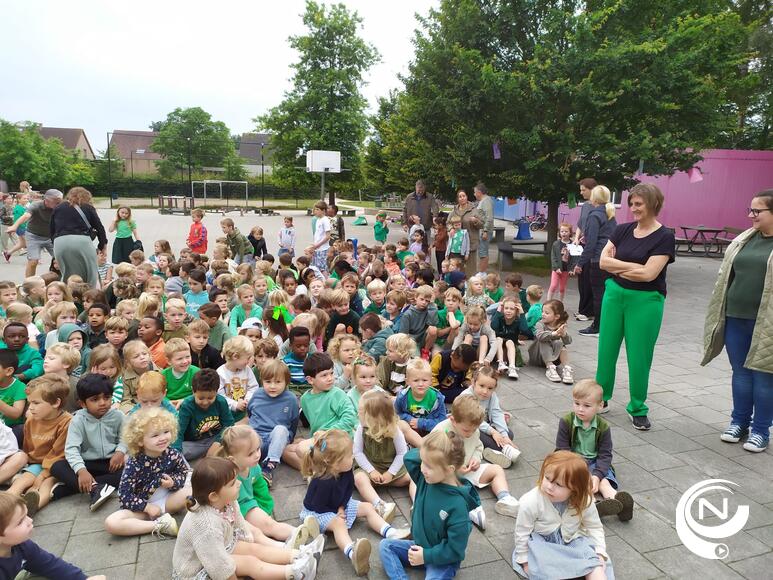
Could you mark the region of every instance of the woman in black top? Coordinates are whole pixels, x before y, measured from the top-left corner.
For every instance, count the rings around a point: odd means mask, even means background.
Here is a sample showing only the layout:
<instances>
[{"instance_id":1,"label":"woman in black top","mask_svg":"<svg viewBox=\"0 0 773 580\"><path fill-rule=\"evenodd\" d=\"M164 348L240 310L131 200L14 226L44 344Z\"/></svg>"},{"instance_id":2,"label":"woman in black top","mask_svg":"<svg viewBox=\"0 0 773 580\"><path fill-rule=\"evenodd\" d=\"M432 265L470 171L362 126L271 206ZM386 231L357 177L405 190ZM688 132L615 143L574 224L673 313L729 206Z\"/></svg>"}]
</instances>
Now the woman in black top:
<instances>
[{"instance_id":1,"label":"woman in black top","mask_svg":"<svg viewBox=\"0 0 773 580\"><path fill-rule=\"evenodd\" d=\"M635 186L629 193L628 204L635 221L617 226L601 254L599 267L613 276L605 282L600 331L596 380L604 390L604 413L614 390L616 364L621 344L625 338L629 378L630 401L627 410L636 429L649 431L651 424L647 417L648 409L646 405L649 375L654 349L660 330L666 293L666 266L675 260L675 240L673 232L658 222L656 218L663 205L664 196L657 186L643 183Z\"/></svg>"},{"instance_id":2,"label":"woman in black top","mask_svg":"<svg viewBox=\"0 0 773 580\"><path fill-rule=\"evenodd\" d=\"M54 255L62 272L62 280L66 282L71 275L78 275L93 288L99 287L99 282L96 251L92 239L92 233L98 240L98 249L103 249L108 245L105 230L95 209L91 203L92 197L89 191L81 187L75 187L70 189L66 197L66 203L59 204L53 212L51 220L51 236L54 246Z\"/></svg>"}]
</instances>

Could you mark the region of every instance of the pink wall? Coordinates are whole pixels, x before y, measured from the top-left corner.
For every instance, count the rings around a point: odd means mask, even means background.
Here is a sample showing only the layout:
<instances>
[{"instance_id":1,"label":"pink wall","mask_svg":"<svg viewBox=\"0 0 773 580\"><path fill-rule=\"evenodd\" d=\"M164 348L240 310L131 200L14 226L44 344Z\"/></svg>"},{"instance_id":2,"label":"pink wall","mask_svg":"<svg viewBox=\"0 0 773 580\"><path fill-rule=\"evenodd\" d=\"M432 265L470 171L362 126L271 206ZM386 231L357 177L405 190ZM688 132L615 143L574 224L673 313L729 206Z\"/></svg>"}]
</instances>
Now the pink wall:
<instances>
[{"instance_id":1,"label":"pink wall","mask_svg":"<svg viewBox=\"0 0 773 580\"><path fill-rule=\"evenodd\" d=\"M687 172L679 172L671 176L642 176L640 181L657 184L664 193L666 201L658 219L666 225L677 229L677 233L681 235L680 225L704 225L710 227L733 227L747 229L750 223L745 212L754 194L762 190L773 188L773 151L723 150L709 150L703 153L704 160L697 164L703 178L701 182L690 183ZM576 224L580 208L570 209L562 203L559 210L559 218L565 218L569 223ZM616 220L620 223L631 221L626 201L627 192L623 192L622 207L617 210Z\"/></svg>"}]
</instances>

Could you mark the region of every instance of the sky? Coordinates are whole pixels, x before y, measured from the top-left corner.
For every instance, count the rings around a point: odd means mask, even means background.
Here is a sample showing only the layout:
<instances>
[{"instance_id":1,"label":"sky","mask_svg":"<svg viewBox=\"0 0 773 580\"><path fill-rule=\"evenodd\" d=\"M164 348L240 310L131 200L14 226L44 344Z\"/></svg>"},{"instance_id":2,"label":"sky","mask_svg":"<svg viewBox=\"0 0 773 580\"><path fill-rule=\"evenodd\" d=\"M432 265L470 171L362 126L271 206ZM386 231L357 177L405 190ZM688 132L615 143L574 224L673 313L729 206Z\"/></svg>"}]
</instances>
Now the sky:
<instances>
[{"instance_id":1,"label":"sky","mask_svg":"<svg viewBox=\"0 0 773 580\"><path fill-rule=\"evenodd\" d=\"M95 152L106 148L106 133L115 129L146 130L151 122L163 119L177 107L201 107L236 134L255 130L253 119L281 102L284 91L289 89L296 54L288 45L288 36L305 33L301 18L306 3L302 0L261 1L139 0L128 2L38 0L0 0L0 22L4 22L0 43L0 118L13 122L34 121L47 126L84 128ZM440 0L343 0L363 18L360 35L381 53L381 62L370 69L363 92L374 112L377 98L400 86L397 74L406 72L414 53L411 40L418 25L414 14L426 15Z\"/></svg>"}]
</instances>

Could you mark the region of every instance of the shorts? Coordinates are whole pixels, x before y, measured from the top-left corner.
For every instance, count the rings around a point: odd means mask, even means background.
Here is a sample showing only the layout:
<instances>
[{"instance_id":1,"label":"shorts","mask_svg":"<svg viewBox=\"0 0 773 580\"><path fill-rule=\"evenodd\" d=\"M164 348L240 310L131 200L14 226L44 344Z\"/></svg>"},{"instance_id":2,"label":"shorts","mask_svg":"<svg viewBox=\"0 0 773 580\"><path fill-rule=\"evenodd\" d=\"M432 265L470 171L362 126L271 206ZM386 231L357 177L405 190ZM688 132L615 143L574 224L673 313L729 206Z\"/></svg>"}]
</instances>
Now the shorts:
<instances>
[{"instance_id":1,"label":"shorts","mask_svg":"<svg viewBox=\"0 0 773 580\"><path fill-rule=\"evenodd\" d=\"M310 515L316 518L319 524L321 533L324 533L331 522L337 517L337 513L330 512L322 513L315 512L304 508L299 515L301 521ZM356 518L360 501L356 500L350 498L345 508L346 522L346 528L350 530Z\"/></svg>"},{"instance_id":2,"label":"shorts","mask_svg":"<svg viewBox=\"0 0 773 580\"><path fill-rule=\"evenodd\" d=\"M30 464L22 469L22 472L27 472L32 474L37 477L43 471L42 464Z\"/></svg>"},{"instance_id":3,"label":"shorts","mask_svg":"<svg viewBox=\"0 0 773 580\"><path fill-rule=\"evenodd\" d=\"M49 238L37 235L31 232L27 232L25 238L27 245L27 261L36 261L40 259L41 255L41 250L45 249L53 258L54 253L53 248L53 241Z\"/></svg>"},{"instance_id":4,"label":"shorts","mask_svg":"<svg viewBox=\"0 0 773 580\"><path fill-rule=\"evenodd\" d=\"M169 489L161 487L158 487L154 492L148 501L148 504L155 505L160 508L162 514L166 512L165 504L168 498L171 493Z\"/></svg>"},{"instance_id":5,"label":"shorts","mask_svg":"<svg viewBox=\"0 0 773 580\"><path fill-rule=\"evenodd\" d=\"M463 475L462 477L466 479L472 483L474 487L481 489L488 487L492 483L482 483L479 481L488 468L492 466L492 464L486 463L481 463L478 469Z\"/></svg>"},{"instance_id":6,"label":"shorts","mask_svg":"<svg viewBox=\"0 0 773 580\"><path fill-rule=\"evenodd\" d=\"M617 490L619 485L613 468L614 467L610 466L604 478L608 480L613 489ZM593 471L596 465L596 460L586 460L588 464L588 467L592 474Z\"/></svg>"},{"instance_id":7,"label":"shorts","mask_svg":"<svg viewBox=\"0 0 773 580\"><path fill-rule=\"evenodd\" d=\"M478 252L478 258L488 258L489 254L489 239L483 239L482 234L484 232L481 232L481 236L479 241Z\"/></svg>"},{"instance_id":8,"label":"shorts","mask_svg":"<svg viewBox=\"0 0 773 580\"><path fill-rule=\"evenodd\" d=\"M318 268L323 274L328 272L327 257L328 250L327 248L323 250L316 250L313 256L312 265Z\"/></svg>"}]
</instances>

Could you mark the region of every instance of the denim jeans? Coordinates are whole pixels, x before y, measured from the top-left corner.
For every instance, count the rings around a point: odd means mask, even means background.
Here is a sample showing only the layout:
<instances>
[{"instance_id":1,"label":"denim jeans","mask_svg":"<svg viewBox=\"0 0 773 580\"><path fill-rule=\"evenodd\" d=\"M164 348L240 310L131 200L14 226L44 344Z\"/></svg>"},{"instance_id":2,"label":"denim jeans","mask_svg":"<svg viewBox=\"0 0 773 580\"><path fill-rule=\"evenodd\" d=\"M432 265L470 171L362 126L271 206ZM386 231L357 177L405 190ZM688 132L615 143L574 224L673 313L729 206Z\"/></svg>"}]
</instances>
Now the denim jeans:
<instances>
[{"instance_id":1,"label":"denim jeans","mask_svg":"<svg viewBox=\"0 0 773 580\"><path fill-rule=\"evenodd\" d=\"M751 432L762 436L767 440L769 436L769 431L773 418L773 374L744 368L744 364L750 348L752 336L756 320L727 317L725 325L725 344L729 360L733 371L732 380L733 409L731 422L745 428L751 426Z\"/></svg>"},{"instance_id":2,"label":"denim jeans","mask_svg":"<svg viewBox=\"0 0 773 580\"><path fill-rule=\"evenodd\" d=\"M380 558L385 571L390 580L407 580L408 578L404 568L411 566L408 559L408 553L411 546L416 544L411 540L383 539L380 543L379 548ZM459 564L441 566L427 565L420 567L425 570L425 580L447 580L455 577L459 566Z\"/></svg>"},{"instance_id":3,"label":"denim jeans","mask_svg":"<svg viewBox=\"0 0 773 580\"><path fill-rule=\"evenodd\" d=\"M290 439L290 434L288 429L283 425L276 425L270 433L260 433L262 442L261 447L261 457L265 460L269 460L275 463L279 463L281 459L282 454Z\"/></svg>"}]
</instances>

